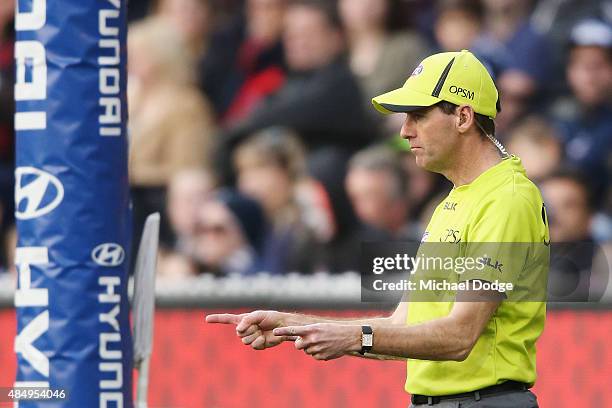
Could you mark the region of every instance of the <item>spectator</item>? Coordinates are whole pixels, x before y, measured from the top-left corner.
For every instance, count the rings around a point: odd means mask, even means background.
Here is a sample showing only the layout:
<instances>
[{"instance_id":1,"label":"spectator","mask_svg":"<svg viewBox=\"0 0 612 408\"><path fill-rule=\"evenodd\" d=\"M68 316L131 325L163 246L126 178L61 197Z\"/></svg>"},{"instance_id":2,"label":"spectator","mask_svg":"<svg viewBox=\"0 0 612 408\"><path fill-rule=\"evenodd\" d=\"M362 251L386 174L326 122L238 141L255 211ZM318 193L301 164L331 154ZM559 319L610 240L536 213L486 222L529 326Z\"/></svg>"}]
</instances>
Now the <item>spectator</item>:
<instances>
[{"instance_id":1,"label":"spectator","mask_svg":"<svg viewBox=\"0 0 612 408\"><path fill-rule=\"evenodd\" d=\"M595 190L596 200L599 205L604 198L610 181L610 163L612 148L612 28L607 24L593 20L587 20L577 25L571 32L569 59L567 66L567 78L574 97L570 100L561 102L557 105L554 113L558 121L560 134L565 145L565 155L570 163L582 169L592 180L596 181Z\"/></svg>"},{"instance_id":2,"label":"spectator","mask_svg":"<svg viewBox=\"0 0 612 408\"><path fill-rule=\"evenodd\" d=\"M536 82L534 81L524 73L515 69L508 69L501 74L498 81L501 105L503 108L498 114L496 118L496 133L500 140L505 140L512 131L514 126L521 122L528 113L538 112L535 106L534 99L536 95L537 87Z\"/></svg>"},{"instance_id":3,"label":"spectator","mask_svg":"<svg viewBox=\"0 0 612 408\"><path fill-rule=\"evenodd\" d=\"M437 43L443 51L459 51L463 49L471 49L474 42L482 35L483 21L483 8L481 2L477 0L472 1L468 0L444 0L438 2L438 15L435 23L434 32Z\"/></svg>"},{"instance_id":4,"label":"spectator","mask_svg":"<svg viewBox=\"0 0 612 408\"><path fill-rule=\"evenodd\" d=\"M14 148L15 139L13 119L15 110L14 105L14 75L15 71L14 54L14 43L15 39L13 17L15 6L15 0L3 0L0 5L0 205L3 213L2 222L0 226L0 233L6 231L14 222L14 167L15 163Z\"/></svg>"},{"instance_id":5,"label":"spectator","mask_svg":"<svg viewBox=\"0 0 612 408\"><path fill-rule=\"evenodd\" d=\"M420 231L408 221L409 208L407 175L402 168L399 155L386 147L372 147L357 153L349 163L349 169L346 181L346 187L354 209L359 220L367 225L381 230L387 233L392 239L420 241Z\"/></svg>"},{"instance_id":6,"label":"spectator","mask_svg":"<svg viewBox=\"0 0 612 408\"><path fill-rule=\"evenodd\" d=\"M170 247L162 246L158 256L158 277L173 280L181 279L196 274L195 254L197 226L199 211L213 189L214 181L210 173L202 169L195 168L183 170L173 176L168 186L167 211L169 221L175 240L174 245Z\"/></svg>"},{"instance_id":7,"label":"spectator","mask_svg":"<svg viewBox=\"0 0 612 408\"><path fill-rule=\"evenodd\" d=\"M532 116L521 122L512 132L509 137L508 146L509 151L521 158L522 163L530 179L536 182L545 178L557 169L562 158L562 148L557 135L553 127L546 121L542 118L536 116Z\"/></svg>"},{"instance_id":8,"label":"spectator","mask_svg":"<svg viewBox=\"0 0 612 408\"><path fill-rule=\"evenodd\" d=\"M485 11L485 22L488 33L494 40L500 42L511 58L509 67L525 75L525 80L529 80L534 84L546 84L551 71L547 58L548 54L548 44L545 38L536 31L529 20L530 13L532 6L532 0L483 0Z\"/></svg>"},{"instance_id":9,"label":"spectator","mask_svg":"<svg viewBox=\"0 0 612 408\"><path fill-rule=\"evenodd\" d=\"M508 57L506 68L497 81L500 90L502 110L496 118L497 133L501 141L527 112L532 112L539 106L537 102L542 100L549 87L552 68L549 64L550 60L549 45L545 38L534 29L529 20L529 15L532 5L532 0L484 0L485 12L485 24L489 37L502 44Z\"/></svg>"},{"instance_id":10,"label":"spectator","mask_svg":"<svg viewBox=\"0 0 612 408\"><path fill-rule=\"evenodd\" d=\"M362 89L366 108L370 111L371 99L375 96L395 88L406 80L407 72L416 67L421 59L427 54L427 48L425 42L416 32L407 30L391 32L390 22L396 2L392 0L339 0L339 7L340 14L347 36L350 54L349 59L351 69L358 79Z\"/></svg>"},{"instance_id":11,"label":"spectator","mask_svg":"<svg viewBox=\"0 0 612 408\"><path fill-rule=\"evenodd\" d=\"M317 251L314 233L304 221L301 208L296 197L296 187L305 177L304 150L298 138L289 131L279 128L271 128L255 134L237 148L234 158L234 162L238 177L238 186L241 192L258 201L263 208L271 225L270 231L265 243L263 259L263 269L274 274L296 271L304 273L312 272L317 266Z\"/></svg>"},{"instance_id":12,"label":"spectator","mask_svg":"<svg viewBox=\"0 0 612 408\"><path fill-rule=\"evenodd\" d=\"M390 239L386 233L360 224L355 215L348 196L344 187L346 176L346 170L344 166L339 169L334 170L333 166L339 160L338 155L331 151L325 151L316 157L316 161L311 159L310 174L316 174L316 178L314 178L300 187L300 196L306 202L315 205L306 214L316 231L324 245L323 251L321 251L321 264L326 271L334 273L348 271L357 271L359 267L359 258L354 255L360 251L361 241L380 241ZM344 163L348 163L349 156L340 158Z\"/></svg>"},{"instance_id":13,"label":"spectator","mask_svg":"<svg viewBox=\"0 0 612 408\"><path fill-rule=\"evenodd\" d=\"M223 144L218 160L220 165L227 164L229 153L238 142L257 131L275 125L286 126L296 131L310 152L310 160L315 153L336 157L333 161L326 160L324 168L317 168L321 172L335 171L342 173L350 152L363 146L376 136L370 117L364 110L363 104L354 103L362 98L358 85L343 57L345 46L336 8L330 3L320 0L301 0L292 3L288 8L285 19L284 43L287 61L291 74L283 88L246 119L230 127L222 136ZM225 168L226 176L229 169Z\"/></svg>"},{"instance_id":14,"label":"spectator","mask_svg":"<svg viewBox=\"0 0 612 408\"><path fill-rule=\"evenodd\" d=\"M284 56L281 37L287 0L247 0L245 16L239 15L212 35L209 50L202 60L200 66L200 83L205 93L210 97L217 116L222 124L229 124L248 117L257 106L268 96L274 93L284 84L285 78Z\"/></svg>"},{"instance_id":15,"label":"spectator","mask_svg":"<svg viewBox=\"0 0 612 408\"><path fill-rule=\"evenodd\" d=\"M168 186L167 209L168 218L173 232L176 239L173 249L180 253L192 257L194 250L194 242L197 224L198 213L201 206L212 191L215 185L212 175L203 169L195 168L180 171L173 176Z\"/></svg>"},{"instance_id":16,"label":"spectator","mask_svg":"<svg viewBox=\"0 0 612 408\"><path fill-rule=\"evenodd\" d=\"M562 169L557 171L542 181L541 188L544 197L548 215L551 242L573 242L590 239L590 230L592 215L592 199L588 181L581 173L575 170Z\"/></svg>"},{"instance_id":17,"label":"spectator","mask_svg":"<svg viewBox=\"0 0 612 408\"><path fill-rule=\"evenodd\" d=\"M220 275L235 273L245 275L262 271L261 258L261 252L266 231L266 225L263 211L257 202L233 190L221 190L203 204L198 212L197 235L195 253L201 272L210 272Z\"/></svg>"},{"instance_id":18,"label":"spectator","mask_svg":"<svg viewBox=\"0 0 612 408\"><path fill-rule=\"evenodd\" d=\"M304 221L315 234L315 239L320 243L327 244L333 239L337 232L337 225L334 212L334 207L330 200L330 196L322 183L312 178L306 178L296 186L296 199L302 208L302 215Z\"/></svg>"},{"instance_id":19,"label":"spectator","mask_svg":"<svg viewBox=\"0 0 612 408\"><path fill-rule=\"evenodd\" d=\"M588 300L590 273L593 259L596 254L595 247L590 231L593 212L591 194L589 190L587 180L578 172L571 170L561 170L547 177L540 185L546 207L546 211L550 232L550 239L553 244L551 251L551 266L549 276L549 288L550 300Z\"/></svg>"},{"instance_id":20,"label":"spectator","mask_svg":"<svg viewBox=\"0 0 612 408\"><path fill-rule=\"evenodd\" d=\"M210 137L213 131L212 120L207 104L198 91L191 83L191 61L178 36L160 19L147 19L132 26L128 38L130 79L128 92L130 112L130 172L136 237L138 237L147 215L156 211L164 213L166 184L181 169L201 166L205 163ZM166 224L162 230L162 241L168 243L171 238Z\"/></svg>"},{"instance_id":21,"label":"spectator","mask_svg":"<svg viewBox=\"0 0 612 408\"><path fill-rule=\"evenodd\" d=\"M442 51L459 51L463 49L469 49L482 61L495 79L509 64L506 51L503 45L490 36L486 36L484 32L484 9L481 0L443 0L438 3L438 13L434 27L435 40Z\"/></svg>"},{"instance_id":22,"label":"spectator","mask_svg":"<svg viewBox=\"0 0 612 408\"><path fill-rule=\"evenodd\" d=\"M212 7L209 0L161 0L158 5L157 15L167 20L168 24L181 36L181 39L190 53L193 60L196 61L204 55L208 48L208 39L214 18Z\"/></svg>"},{"instance_id":23,"label":"spectator","mask_svg":"<svg viewBox=\"0 0 612 408\"><path fill-rule=\"evenodd\" d=\"M530 20L536 31L546 36L550 46L550 66L554 68L553 74L547 80L556 96L568 90L565 81L565 70L568 34L578 22L588 18L605 18L606 14L608 22L612 17L609 10L609 2L598 0L565 0L561 1L537 1Z\"/></svg>"}]
</instances>

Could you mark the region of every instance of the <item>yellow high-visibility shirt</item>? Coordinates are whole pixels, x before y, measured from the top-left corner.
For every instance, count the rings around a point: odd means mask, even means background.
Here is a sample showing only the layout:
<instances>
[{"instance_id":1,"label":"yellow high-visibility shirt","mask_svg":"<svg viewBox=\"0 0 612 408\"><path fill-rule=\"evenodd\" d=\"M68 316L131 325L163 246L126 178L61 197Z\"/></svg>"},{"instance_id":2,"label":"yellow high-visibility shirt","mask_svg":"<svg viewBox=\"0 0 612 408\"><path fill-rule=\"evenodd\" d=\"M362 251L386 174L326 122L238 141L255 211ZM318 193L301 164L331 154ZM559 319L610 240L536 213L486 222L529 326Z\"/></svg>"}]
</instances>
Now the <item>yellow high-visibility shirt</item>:
<instances>
[{"instance_id":1,"label":"yellow high-visibility shirt","mask_svg":"<svg viewBox=\"0 0 612 408\"><path fill-rule=\"evenodd\" d=\"M519 157L511 156L486 171L469 184L457 187L438 205L426 230L421 248L431 242L445 242L449 245L456 244L463 256L483 257L487 260L481 269L473 269L461 274L451 273L459 283L473 280L513 282L524 287L539 285L540 296L545 290L549 259L549 235L545 209L539 189L527 178ZM468 357L463 361L434 361L410 359L407 363L406 391L412 394L439 396L472 391L511 380L532 384L536 381L536 342L544 328L546 309L545 299L532 297L524 301L515 301L509 294L491 318ZM412 325L447 316L454 305L453 297L448 301L411 301L408 308L407 324ZM528 243L519 245L483 245L483 243ZM529 242L537 246L538 251L528 246Z\"/></svg>"}]
</instances>

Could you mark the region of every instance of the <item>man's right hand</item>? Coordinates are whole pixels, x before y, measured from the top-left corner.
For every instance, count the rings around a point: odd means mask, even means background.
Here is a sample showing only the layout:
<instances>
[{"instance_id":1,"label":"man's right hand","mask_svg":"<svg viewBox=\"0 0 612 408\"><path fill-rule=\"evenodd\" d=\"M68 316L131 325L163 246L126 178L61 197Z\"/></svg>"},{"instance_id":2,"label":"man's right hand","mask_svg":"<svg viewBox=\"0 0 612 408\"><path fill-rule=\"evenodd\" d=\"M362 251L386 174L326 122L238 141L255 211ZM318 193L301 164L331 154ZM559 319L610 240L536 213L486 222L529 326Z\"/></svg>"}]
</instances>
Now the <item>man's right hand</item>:
<instances>
[{"instance_id":1,"label":"man's right hand","mask_svg":"<svg viewBox=\"0 0 612 408\"><path fill-rule=\"evenodd\" d=\"M275 328L286 326L286 318L289 314L275 311L253 311L253 312L241 314L214 314L206 316L206 321L210 323L235 324L237 334L242 340L243 344L249 345L256 350L261 350L275 346L285 341L292 341L296 340L297 336L275 336L272 331Z\"/></svg>"}]
</instances>

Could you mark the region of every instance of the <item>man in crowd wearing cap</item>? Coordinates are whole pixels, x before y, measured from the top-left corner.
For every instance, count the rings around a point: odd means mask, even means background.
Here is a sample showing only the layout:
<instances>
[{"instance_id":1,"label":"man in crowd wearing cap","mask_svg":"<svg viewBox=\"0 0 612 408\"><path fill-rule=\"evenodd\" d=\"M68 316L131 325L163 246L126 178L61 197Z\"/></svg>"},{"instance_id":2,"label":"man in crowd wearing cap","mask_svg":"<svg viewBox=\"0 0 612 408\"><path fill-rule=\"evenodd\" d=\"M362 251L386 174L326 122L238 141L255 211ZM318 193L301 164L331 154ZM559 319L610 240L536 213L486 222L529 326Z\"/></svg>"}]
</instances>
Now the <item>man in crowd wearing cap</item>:
<instances>
[{"instance_id":1,"label":"man in crowd wearing cap","mask_svg":"<svg viewBox=\"0 0 612 408\"><path fill-rule=\"evenodd\" d=\"M468 51L438 54L425 58L402 87L373 99L374 106L383 113L400 112L407 114L400 134L410 142L418 167L442 174L454 184L453 190L436 209L423 237L422 242L446 242L464 250L466 256L486 256L483 267L451 275L468 286L466 291L457 291L451 301L401 302L392 315L387 317L344 320L270 311L259 311L238 315L224 314L207 316L207 322L236 324L237 333L244 343L257 350L272 347L288 340L295 341L295 346L318 360L327 360L349 355L359 355L381 359L408 359L405 389L412 395L412 406L513 407L538 407L535 395L528 390L536 380L535 344L543 329L546 311L543 301L523 302L507 301L512 296L492 290L475 289L480 283L500 280L524 285L527 280L546 276L548 264L548 228L542 199L537 187L527 178L519 158L509 155L494 136L494 119L499 109L497 89L485 67ZM513 243L517 242L539 244L545 251L521 252L507 251L497 244L498 252L478 253L482 243Z\"/></svg>"}]
</instances>

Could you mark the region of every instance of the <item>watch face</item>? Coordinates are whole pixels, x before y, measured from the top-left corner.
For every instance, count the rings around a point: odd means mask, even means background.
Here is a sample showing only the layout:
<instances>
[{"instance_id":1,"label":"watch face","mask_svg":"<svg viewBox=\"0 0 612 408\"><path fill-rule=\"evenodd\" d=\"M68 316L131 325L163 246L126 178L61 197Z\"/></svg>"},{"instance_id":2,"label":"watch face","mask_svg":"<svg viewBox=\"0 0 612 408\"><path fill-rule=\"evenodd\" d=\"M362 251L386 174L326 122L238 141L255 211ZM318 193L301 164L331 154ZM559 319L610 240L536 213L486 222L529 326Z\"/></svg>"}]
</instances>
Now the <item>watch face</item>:
<instances>
[{"instance_id":1,"label":"watch face","mask_svg":"<svg viewBox=\"0 0 612 408\"><path fill-rule=\"evenodd\" d=\"M373 335L371 334L363 334L362 339L362 346L368 347L372 347L373 343Z\"/></svg>"}]
</instances>

